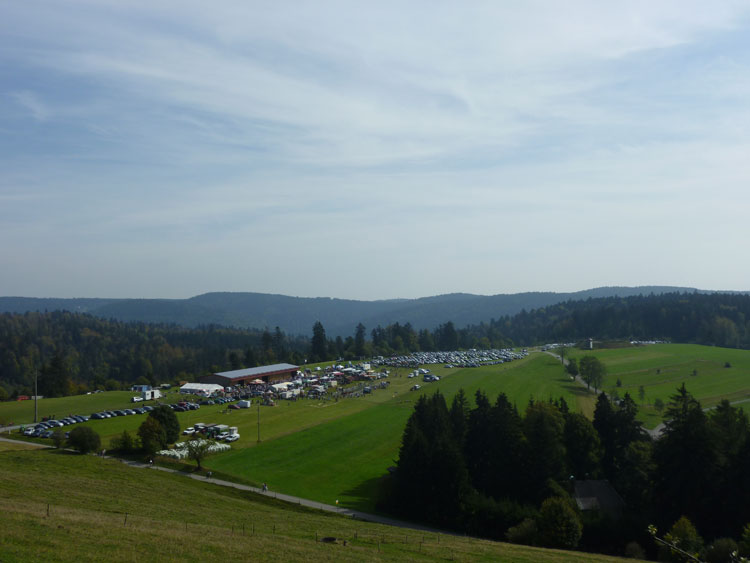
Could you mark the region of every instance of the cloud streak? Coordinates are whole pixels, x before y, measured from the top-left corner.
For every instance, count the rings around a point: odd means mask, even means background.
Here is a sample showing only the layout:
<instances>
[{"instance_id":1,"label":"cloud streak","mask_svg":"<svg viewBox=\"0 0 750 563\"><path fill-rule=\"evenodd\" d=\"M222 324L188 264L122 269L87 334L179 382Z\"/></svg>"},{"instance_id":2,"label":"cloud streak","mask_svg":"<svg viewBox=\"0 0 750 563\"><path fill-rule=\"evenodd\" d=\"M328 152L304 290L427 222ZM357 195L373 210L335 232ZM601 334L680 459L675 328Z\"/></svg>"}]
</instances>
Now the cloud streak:
<instances>
[{"instance_id":1,"label":"cloud streak","mask_svg":"<svg viewBox=\"0 0 750 563\"><path fill-rule=\"evenodd\" d=\"M413 297L451 291L490 293L532 290L573 290L605 284L666 284L739 289L750 272L729 259L749 233L739 211L747 208L749 104L748 11L743 3L635 2L618 7L594 2L531 2L516 6L488 2L380 4L364 8L344 2L266 4L231 2L209 9L201 2L130 3L74 1L11 5L0 23L0 73L8 105L0 110L0 202L0 235L15 242L0 250L0 259L17 267L0 275L0 294L182 297L218 289L362 298ZM155 274L121 283L113 273L140 270ZM69 259L64 276L49 276L48 267ZM688 264L726 259L711 269L691 269ZM217 284L216 268L236 271ZM336 276L317 276L322 266L336 269ZM393 275L406 269L430 275Z\"/></svg>"}]
</instances>

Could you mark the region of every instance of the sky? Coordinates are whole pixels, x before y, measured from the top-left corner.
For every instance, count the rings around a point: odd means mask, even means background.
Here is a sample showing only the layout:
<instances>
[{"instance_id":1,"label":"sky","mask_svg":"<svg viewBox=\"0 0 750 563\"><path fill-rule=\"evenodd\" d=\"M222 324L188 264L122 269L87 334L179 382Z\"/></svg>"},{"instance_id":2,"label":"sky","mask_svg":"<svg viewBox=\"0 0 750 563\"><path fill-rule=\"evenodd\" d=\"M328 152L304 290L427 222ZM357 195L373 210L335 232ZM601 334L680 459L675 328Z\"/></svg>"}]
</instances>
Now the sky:
<instances>
[{"instance_id":1,"label":"sky","mask_svg":"<svg viewBox=\"0 0 750 563\"><path fill-rule=\"evenodd\" d=\"M669 285L721 290L750 290L750 217L750 6L747 2L661 1L569 1L255 2L33 0L0 2L0 296L185 298L214 290L370 300L419 297L458 292L489 295L533 291L574 291L603 286Z\"/></svg>"}]
</instances>

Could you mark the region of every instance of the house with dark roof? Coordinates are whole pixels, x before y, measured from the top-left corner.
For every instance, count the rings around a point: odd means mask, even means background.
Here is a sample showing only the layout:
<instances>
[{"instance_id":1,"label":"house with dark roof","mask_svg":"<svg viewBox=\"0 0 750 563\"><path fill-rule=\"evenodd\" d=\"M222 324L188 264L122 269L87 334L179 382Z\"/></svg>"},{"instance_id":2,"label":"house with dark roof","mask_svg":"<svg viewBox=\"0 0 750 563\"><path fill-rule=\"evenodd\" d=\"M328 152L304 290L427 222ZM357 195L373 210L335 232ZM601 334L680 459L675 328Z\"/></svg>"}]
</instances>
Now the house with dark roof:
<instances>
[{"instance_id":1,"label":"house with dark roof","mask_svg":"<svg viewBox=\"0 0 750 563\"><path fill-rule=\"evenodd\" d=\"M293 379L297 374L299 367L291 364L284 363L276 364L245 369L214 373L210 375L199 378L200 382L205 383L212 383L221 385L225 387L229 386L246 385L258 381L268 384L276 383Z\"/></svg>"},{"instance_id":2,"label":"house with dark roof","mask_svg":"<svg viewBox=\"0 0 750 563\"><path fill-rule=\"evenodd\" d=\"M574 492L573 496L578 508L582 511L596 511L615 519L619 518L622 514L624 506L624 501L617 492L607 480L578 480L574 482Z\"/></svg>"}]
</instances>

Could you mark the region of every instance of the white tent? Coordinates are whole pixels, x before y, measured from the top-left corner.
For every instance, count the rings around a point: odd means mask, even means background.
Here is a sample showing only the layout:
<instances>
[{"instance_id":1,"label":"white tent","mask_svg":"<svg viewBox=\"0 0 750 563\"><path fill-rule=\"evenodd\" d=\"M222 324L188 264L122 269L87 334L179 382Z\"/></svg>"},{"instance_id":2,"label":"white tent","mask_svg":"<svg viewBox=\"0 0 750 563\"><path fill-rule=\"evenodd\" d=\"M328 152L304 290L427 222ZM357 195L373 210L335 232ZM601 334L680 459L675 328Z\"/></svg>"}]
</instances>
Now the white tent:
<instances>
[{"instance_id":1,"label":"white tent","mask_svg":"<svg viewBox=\"0 0 750 563\"><path fill-rule=\"evenodd\" d=\"M208 396L216 392L223 392L224 388L220 385L216 384L202 383L187 383L180 387L180 393L187 394L192 394Z\"/></svg>"}]
</instances>

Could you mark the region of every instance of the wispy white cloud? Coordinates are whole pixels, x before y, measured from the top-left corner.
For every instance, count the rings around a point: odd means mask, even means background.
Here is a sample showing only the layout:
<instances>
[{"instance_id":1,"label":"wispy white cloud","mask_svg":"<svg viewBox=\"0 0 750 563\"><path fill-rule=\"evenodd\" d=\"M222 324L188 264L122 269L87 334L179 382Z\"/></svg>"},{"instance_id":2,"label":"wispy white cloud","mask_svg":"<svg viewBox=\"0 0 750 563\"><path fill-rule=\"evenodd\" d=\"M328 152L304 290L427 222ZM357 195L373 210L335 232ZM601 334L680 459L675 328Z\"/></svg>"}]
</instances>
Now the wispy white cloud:
<instances>
[{"instance_id":1,"label":"wispy white cloud","mask_svg":"<svg viewBox=\"0 0 750 563\"><path fill-rule=\"evenodd\" d=\"M25 91L12 92L11 96L16 102L19 105L30 114L33 119L40 122L45 121L50 117L50 110L47 105L42 102L37 94L31 91L23 90Z\"/></svg>"},{"instance_id":2,"label":"wispy white cloud","mask_svg":"<svg viewBox=\"0 0 750 563\"><path fill-rule=\"evenodd\" d=\"M0 25L0 72L13 108L0 108L3 215L23 218L0 225L4 240L21 241L1 250L0 259L18 263L54 235L56 255L68 253L83 272L86 259L118 272L147 264L162 274L141 284L110 287L119 277L69 274L68 289L82 283L80 294L183 295L216 289L214 276L184 276L199 264L209 271L240 256L236 286L222 288L368 298L424 295L445 291L499 292L532 289L579 289L603 283L663 283L737 288L750 272L692 273L685 264L709 246L732 245L749 233L738 211L750 204L746 189L750 83L746 4L739 2L631 2L620 5L585 2L378 3L364 7L347 2L224 3L207 9L205 3L42 2L10 5ZM341 274L323 281L296 274L344 260L368 276ZM440 276L393 276L393 268L428 269L438 255L458 267L439 268ZM578 251L598 259L586 268L564 268ZM0 286L24 287L25 276L5 273ZM382 272L369 266L386 260L393 266ZM624 256L638 246L641 263ZM18 194L35 194L33 203Z\"/></svg>"}]
</instances>

